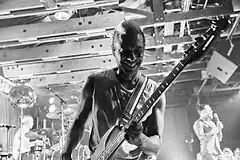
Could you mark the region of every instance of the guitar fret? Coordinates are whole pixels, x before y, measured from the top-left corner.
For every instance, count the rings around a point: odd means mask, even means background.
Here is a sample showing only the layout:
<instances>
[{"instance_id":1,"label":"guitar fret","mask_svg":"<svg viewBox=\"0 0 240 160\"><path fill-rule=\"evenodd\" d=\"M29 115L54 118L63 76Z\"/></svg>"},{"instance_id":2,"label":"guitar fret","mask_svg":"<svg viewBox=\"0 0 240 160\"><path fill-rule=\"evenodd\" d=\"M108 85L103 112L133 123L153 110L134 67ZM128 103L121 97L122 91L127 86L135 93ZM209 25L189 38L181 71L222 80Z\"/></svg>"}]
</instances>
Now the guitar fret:
<instances>
[{"instance_id":1,"label":"guitar fret","mask_svg":"<svg viewBox=\"0 0 240 160\"><path fill-rule=\"evenodd\" d=\"M155 99L156 98L152 97L152 100L155 101Z\"/></svg>"},{"instance_id":2,"label":"guitar fret","mask_svg":"<svg viewBox=\"0 0 240 160\"><path fill-rule=\"evenodd\" d=\"M175 74L176 74L181 70L177 67L178 68L174 69L172 73Z\"/></svg>"},{"instance_id":3,"label":"guitar fret","mask_svg":"<svg viewBox=\"0 0 240 160\"><path fill-rule=\"evenodd\" d=\"M183 68L184 66L180 60L179 65L180 63Z\"/></svg>"}]
</instances>

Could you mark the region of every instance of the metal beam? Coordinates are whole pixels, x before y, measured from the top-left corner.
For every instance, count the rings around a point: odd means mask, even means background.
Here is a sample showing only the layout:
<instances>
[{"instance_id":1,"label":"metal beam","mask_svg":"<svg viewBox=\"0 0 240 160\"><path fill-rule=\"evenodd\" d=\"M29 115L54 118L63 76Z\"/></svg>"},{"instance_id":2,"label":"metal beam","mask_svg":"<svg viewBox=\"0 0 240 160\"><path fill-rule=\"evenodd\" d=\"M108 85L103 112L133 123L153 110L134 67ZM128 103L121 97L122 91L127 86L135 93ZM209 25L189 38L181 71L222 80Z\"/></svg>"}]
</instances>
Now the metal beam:
<instances>
[{"instance_id":1,"label":"metal beam","mask_svg":"<svg viewBox=\"0 0 240 160\"><path fill-rule=\"evenodd\" d=\"M2 64L5 62L9 63L12 62L20 62L24 60L26 63L28 59L29 60L41 61L46 58L57 58L62 59L71 57L81 56L92 53L94 57L94 53L103 54L109 54L111 48L109 48L110 46L110 38L105 38L107 39L92 40L88 41L72 42L60 44L46 45L35 47L30 47L18 49L9 48L5 49L0 49L0 64Z\"/></svg>"},{"instance_id":2,"label":"metal beam","mask_svg":"<svg viewBox=\"0 0 240 160\"><path fill-rule=\"evenodd\" d=\"M188 21L198 20L200 19L209 18L217 16L228 15L232 15L236 16L237 12L234 12L231 4L229 0L228 3L227 3L223 6L211 8L208 8L196 10L191 10L187 12L181 12L170 14L165 14L164 17L164 22L176 22L174 23L180 22L185 20Z\"/></svg>"},{"instance_id":3,"label":"metal beam","mask_svg":"<svg viewBox=\"0 0 240 160\"><path fill-rule=\"evenodd\" d=\"M163 1L159 0L152 0L152 2L151 0L152 4L153 14L154 12L153 17L154 18L153 22L163 22L164 20L164 8Z\"/></svg>"},{"instance_id":4,"label":"metal beam","mask_svg":"<svg viewBox=\"0 0 240 160\"><path fill-rule=\"evenodd\" d=\"M86 80L86 79L90 74L101 71L101 70L97 69L95 70L88 71L72 72L61 74L51 74L42 76L38 76L34 77L33 76L29 77L30 81L29 82L30 86L44 86L51 85L62 84L71 82L72 83L78 83ZM11 80L15 80L19 78L11 78Z\"/></svg>"},{"instance_id":5,"label":"metal beam","mask_svg":"<svg viewBox=\"0 0 240 160\"><path fill-rule=\"evenodd\" d=\"M0 8L0 19L4 19L17 18L22 17L39 15L44 14L53 14L57 12L64 11L83 9L94 7L99 7L114 6L118 4L118 0L103 0L94 2L93 0L86 0L70 1L66 1L56 2L57 7L49 8L45 8L43 4L41 4L39 0L21 0L21 4L18 0L8 0L2 2Z\"/></svg>"},{"instance_id":6,"label":"metal beam","mask_svg":"<svg viewBox=\"0 0 240 160\"><path fill-rule=\"evenodd\" d=\"M75 34L97 32L104 31L107 29L111 29L115 27L123 20L125 16L121 13L113 13L115 14L102 15L98 15L81 18L77 18L64 21L59 21L40 23L24 25L1 28L0 29L0 43L4 42L17 41L28 41L37 40L42 38L46 38L50 36L62 36L70 34L72 35Z\"/></svg>"},{"instance_id":7,"label":"metal beam","mask_svg":"<svg viewBox=\"0 0 240 160\"><path fill-rule=\"evenodd\" d=\"M36 8L44 7L43 6L40 2L39 0L21 0L21 2L20 2L17 0L9 0L5 1L1 1L0 10L1 11L0 14L3 15L9 14L13 11L33 8L33 9Z\"/></svg>"},{"instance_id":8,"label":"metal beam","mask_svg":"<svg viewBox=\"0 0 240 160\"><path fill-rule=\"evenodd\" d=\"M77 83L68 83L64 84L50 85L48 86L56 93L60 93L64 94L66 91L67 93L72 92L81 91L82 86L84 82L81 82ZM38 93L41 93L46 94L46 92L50 92L49 91L46 86L41 86L39 87L33 87L34 90L38 91Z\"/></svg>"},{"instance_id":9,"label":"metal beam","mask_svg":"<svg viewBox=\"0 0 240 160\"><path fill-rule=\"evenodd\" d=\"M36 41L40 39L46 38L50 36L64 36L83 33L90 32L97 29L103 32L107 29L111 29L115 27L120 22L130 14L124 14L120 12L105 15L90 16L88 17L71 19L66 21L60 21L44 23L36 24L32 24L10 27L4 28L0 28L0 43L6 42L10 42L31 41ZM143 26L164 25L165 22L179 22L185 20L187 21L192 20L201 19L214 16L218 16L226 14L237 14L232 11L232 6L228 4L222 7L209 8L202 10L196 10L187 12L183 12L171 14L164 14L164 23L152 24L150 20L143 17L134 19L132 20Z\"/></svg>"},{"instance_id":10,"label":"metal beam","mask_svg":"<svg viewBox=\"0 0 240 160\"><path fill-rule=\"evenodd\" d=\"M81 71L77 72L72 72L61 74L52 74L41 76L42 75L37 76L25 77L27 79L29 79L29 82L30 86L43 86L60 84L69 83L78 83L86 80L86 79L90 74L95 73L101 71L101 69L95 69L97 70ZM201 79L201 72L191 71L189 72L184 72L177 78L176 83L184 81L197 80ZM156 81L160 83L166 74L168 74L168 72L166 73L160 72L162 73L158 73L150 75L149 76L149 77ZM16 78L11 78L9 79L13 81L19 79L18 77ZM23 78L21 78L20 79L23 79L25 79Z\"/></svg>"},{"instance_id":11,"label":"metal beam","mask_svg":"<svg viewBox=\"0 0 240 160\"><path fill-rule=\"evenodd\" d=\"M104 38L106 39L101 39L85 41L76 42L72 42L60 44L46 45L35 47L31 47L16 49L12 48L0 49L0 64L14 64L15 62L20 63L23 61L27 64L27 60L33 61L33 59L36 63L37 61L41 61L45 58L49 58L68 59L72 57L73 58L77 56L80 56L88 54L93 54L95 53L99 55L106 55L110 53L111 51L111 39L109 38ZM161 42L156 43L155 41L155 37L148 37L146 40L146 44L147 50L150 48L158 48L163 47L166 45L170 45L168 46L179 44L188 44L193 42L192 38L189 36L186 36L178 38L172 37L168 37L164 38ZM150 52L146 51L146 55L150 53ZM159 57L159 60L163 58L164 57ZM157 55L155 56L161 56L159 55L155 54Z\"/></svg>"},{"instance_id":12,"label":"metal beam","mask_svg":"<svg viewBox=\"0 0 240 160\"><path fill-rule=\"evenodd\" d=\"M15 65L11 66L3 67L4 76L7 77L11 78L27 76L34 76L32 77L39 75L57 73L69 72L73 70L78 70L78 71L82 70L86 70L93 69L91 70L98 69L108 69L116 66L115 58L111 55L108 56L94 57L77 59L73 59L65 61L52 61L40 63L36 63L19 65Z\"/></svg>"},{"instance_id":13,"label":"metal beam","mask_svg":"<svg viewBox=\"0 0 240 160\"><path fill-rule=\"evenodd\" d=\"M44 61L36 63L17 64L6 66L3 67L3 72L5 77L12 78L20 78L29 77L42 76L50 74L54 74L68 72L73 71L101 69L109 69L115 67L116 67L115 57L111 54L108 55L100 56L94 56L82 58L77 58L65 60L54 60ZM149 74L156 74L156 73L160 74L163 72L168 72L173 69L172 68L173 66L168 65L162 66L162 62L163 63L168 61L166 59L161 60L161 58L159 61L159 58L162 54L155 51L151 52L152 51L148 51L148 56L145 56L142 67L144 68L148 68L147 70L143 70L144 73ZM200 63L196 65L190 65L187 70L199 70L206 67L206 63ZM175 56L175 61L177 56L178 56L180 61L182 54L179 54ZM173 57L172 57L168 59L170 60L169 61L174 61ZM152 66L148 67L149 64L154 64L154 66ZM151 68L153 69L148 69Z\"/></svg>"}]
</instances>

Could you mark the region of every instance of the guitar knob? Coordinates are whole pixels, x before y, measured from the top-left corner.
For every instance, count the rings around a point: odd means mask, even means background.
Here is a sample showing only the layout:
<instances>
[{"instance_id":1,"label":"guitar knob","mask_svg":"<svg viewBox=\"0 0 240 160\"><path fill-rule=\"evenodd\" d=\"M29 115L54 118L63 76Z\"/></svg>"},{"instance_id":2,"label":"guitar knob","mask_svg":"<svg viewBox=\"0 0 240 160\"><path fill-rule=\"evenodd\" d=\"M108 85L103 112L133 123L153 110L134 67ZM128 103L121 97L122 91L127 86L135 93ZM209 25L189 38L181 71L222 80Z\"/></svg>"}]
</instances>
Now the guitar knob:
<instances>
[{"instance_id":1,"label":"guitar knob","mask_svg":"<svg viewBox=\"0 0 240 160\"><path fill-rule=\"evenodd\" d=\"M211 27L212 31L215 31L217 27L217 25L216 24L212 24Z\"/></svg>"},{"instance_id":2,"label":"guitar knob","mask_svg":"<svg viewBox=\"0 0 240 160\"><path fill-rule=\"evenodd\" d=\"M206 35L201 35L201 37L204 41L208 38L207 37Z\"/></svg>"},{"instance_id":3,"label":"guitar knob","mask_svg":"<svg viewBox=\"0 0 240 160\"><path fill-rule=\"evenodd\" d=\"M196 43L197 43L197 42L192 45L194 49L197 49L198 45Z\"/></svg>"}]
</instances>

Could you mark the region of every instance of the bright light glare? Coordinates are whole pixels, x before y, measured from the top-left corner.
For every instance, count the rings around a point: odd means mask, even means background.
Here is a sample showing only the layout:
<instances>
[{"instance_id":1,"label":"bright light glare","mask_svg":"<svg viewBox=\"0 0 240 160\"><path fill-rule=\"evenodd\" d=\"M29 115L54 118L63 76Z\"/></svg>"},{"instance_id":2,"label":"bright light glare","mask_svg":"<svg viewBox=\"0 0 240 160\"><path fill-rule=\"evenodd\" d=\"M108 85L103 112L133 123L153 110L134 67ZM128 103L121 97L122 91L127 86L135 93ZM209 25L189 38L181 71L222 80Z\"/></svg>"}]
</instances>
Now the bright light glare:
<instances>
[{"instance_id":1,"label":"bright light glare","mask_svg":"<svg viewBox=\"0 0 240 160\"><path fill-rule=\"evenodd\" d=\"M54 97L50 97L49 100L49 104L53 104L55 100Z\"/></svg>"},{"instance_id":2,"label":"bright light glare","mask_svg":"<svg viewBox=\"0 0 240 160\"><path fill-rule=\"evenodd\" d=\"M53 104L49 106L49 112L53 112L57 109L56 108L55 104Z\"/></svg>"}]
</instances>

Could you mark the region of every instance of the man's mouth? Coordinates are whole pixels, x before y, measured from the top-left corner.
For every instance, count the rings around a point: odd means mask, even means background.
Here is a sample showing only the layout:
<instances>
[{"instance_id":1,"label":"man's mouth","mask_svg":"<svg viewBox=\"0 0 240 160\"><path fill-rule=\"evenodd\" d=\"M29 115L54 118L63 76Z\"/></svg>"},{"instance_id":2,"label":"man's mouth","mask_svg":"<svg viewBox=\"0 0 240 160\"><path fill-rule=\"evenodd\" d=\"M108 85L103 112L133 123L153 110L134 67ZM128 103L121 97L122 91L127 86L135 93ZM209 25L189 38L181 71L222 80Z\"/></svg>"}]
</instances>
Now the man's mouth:
<instances>
[{"instance_id":1,"label":"man's mouth","mask_svg":"<svg viewBox=\"0 0 240 160\"><path fill-rule=\"evenodd\" d=\"M124 65L128 68L134 68L136 66L137 62L132 63L124 62Z\"/></svg>"}]
</instances>

